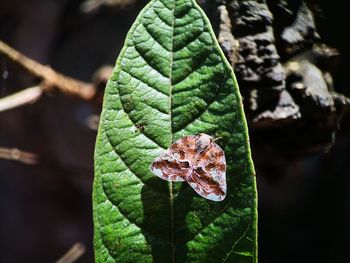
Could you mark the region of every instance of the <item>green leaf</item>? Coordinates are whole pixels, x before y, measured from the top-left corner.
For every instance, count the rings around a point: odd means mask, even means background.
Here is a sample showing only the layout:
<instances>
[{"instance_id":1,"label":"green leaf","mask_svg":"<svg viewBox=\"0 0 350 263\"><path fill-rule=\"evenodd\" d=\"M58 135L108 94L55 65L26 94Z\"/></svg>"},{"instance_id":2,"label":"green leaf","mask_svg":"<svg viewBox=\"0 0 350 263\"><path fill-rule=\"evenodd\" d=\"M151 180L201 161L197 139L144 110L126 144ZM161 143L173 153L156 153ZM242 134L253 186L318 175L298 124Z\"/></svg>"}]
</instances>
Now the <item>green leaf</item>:
<instances>
[{"instance_id":1,"label":"green leaf","mask_svg":"<svg viewBox=\"0 0 350 263\"><path fill-rule=\"evenodd\" d=\"M93 198L94 206L95 244L96 262L257 262L257 233L256 188L253 164L251 160L247 128L238 87L232 70L220 48L206 16L194 0L153 0L141 12L126 38L125 45L117 61L114 72L106 88L103 108L95 151L95 177ZM217 143L224 149L227 161L227 174L228 192L224 202L215 202L199 197L187 183L169 183L153 175L149 169L150 163L176 140L184 136L197 133L206 133L218 139Z\"/></svg>"}]
</instances>

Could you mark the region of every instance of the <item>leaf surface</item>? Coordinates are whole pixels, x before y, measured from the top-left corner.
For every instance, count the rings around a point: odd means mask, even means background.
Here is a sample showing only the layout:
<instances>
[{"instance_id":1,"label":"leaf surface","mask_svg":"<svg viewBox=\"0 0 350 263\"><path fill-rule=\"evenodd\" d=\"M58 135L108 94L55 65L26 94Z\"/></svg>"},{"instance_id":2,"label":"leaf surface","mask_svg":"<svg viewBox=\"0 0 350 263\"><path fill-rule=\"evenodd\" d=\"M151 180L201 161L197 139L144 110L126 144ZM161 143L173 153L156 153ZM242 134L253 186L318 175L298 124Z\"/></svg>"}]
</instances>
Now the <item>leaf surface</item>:
<instances>
[{"instance_id":1,"label":"leaf surface","mask_svg":"<svg viewBox=\"0 0 350 263\"><path fill-rule=\"evenodd\" d=\"M207 18L194 0L153 0L141 12L129 32L111 78L107 84L95 152L95 177L93 195L95 233L94 241L96 262L257 262L256 249L257 230L256 189L253 164L250 155L247 128L238 87L232 70L219 47ZM167 149L171 143L184 136L203 132L214 137L225 152L227 163L227 177L228 191L224 202L215 202L199 197L187 183L167 183L150 172L149 167L153 160Z\"/></svg>"}]
</instances>

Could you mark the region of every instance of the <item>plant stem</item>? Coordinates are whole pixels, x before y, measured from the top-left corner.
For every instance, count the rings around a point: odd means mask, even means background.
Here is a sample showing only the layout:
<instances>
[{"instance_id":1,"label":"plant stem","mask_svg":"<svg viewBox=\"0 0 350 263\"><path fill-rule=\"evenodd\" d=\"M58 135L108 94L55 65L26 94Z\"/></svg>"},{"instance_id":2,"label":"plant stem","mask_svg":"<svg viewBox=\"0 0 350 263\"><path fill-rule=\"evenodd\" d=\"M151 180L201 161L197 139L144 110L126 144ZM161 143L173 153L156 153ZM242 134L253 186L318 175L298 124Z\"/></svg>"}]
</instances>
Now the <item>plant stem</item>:
<instances>
[{"instance_id":1,"label":"plant stem","mask_svg":"<svg viewBox=\"0 0 350 263\"><path fill-rule=\"evenodd\" d=\"M63 93L70 95L79 97L85 100L89 100L93 98L96 93L96 89L92 84L83 82L64 75L57 72L50 67L43 65L38 62L27 57L16 50L12 48L0 40L0 54L4 55L7 58L23 68L31 74L41 79L42 81L42 88L45 90L51 90L55 88Z\"/></svg>"},{"instance_id":2,"label":"plant stem","mask_svg":"<svg viewBox=\"0 0 350 263\"><path fill-rule=\"evenodd\" d=\"M55 262L58 263L72 263L74 262L80 257L84 254L86 249L84 244L80 243L76 243L57 261Z\"/></svg>"},{"instance_id":3,"label":"plant stem","mask_svg":"<svg viewBox=\"0 0 350 263\"><path fill-rule=\"evenodd\" d=\"M27 104L33 103L39 99L42 95L43 94L43 90L41 86L34 86L36 87L31 87L16 93L0 99L0 112L2 112L8 110Z\"/></svg>"}]
</instances>

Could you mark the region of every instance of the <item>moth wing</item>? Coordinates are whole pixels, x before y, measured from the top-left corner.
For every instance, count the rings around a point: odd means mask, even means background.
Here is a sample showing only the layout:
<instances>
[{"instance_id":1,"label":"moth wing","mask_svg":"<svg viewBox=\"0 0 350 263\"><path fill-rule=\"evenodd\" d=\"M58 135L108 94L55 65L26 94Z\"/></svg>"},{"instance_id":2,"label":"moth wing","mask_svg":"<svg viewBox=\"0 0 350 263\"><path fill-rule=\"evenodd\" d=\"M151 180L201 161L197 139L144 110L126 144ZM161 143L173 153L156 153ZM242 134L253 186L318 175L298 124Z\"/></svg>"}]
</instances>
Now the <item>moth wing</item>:
<instances>
[{"instance_id":1,"label":"moth wing","mask_svg":"<svg viewBox=\"0 0 350 263\"><path fill-rule=\"evenodd\" d=\"M188 182L193 189L200 195L205 198L214 201L222 201L225 197L227 192L226 175L226 161L224 153L220 146L213 142L212 143L211 147L207 150L205 154L201 156L199 160L197 160L196 166L193 170L192 174L188 178Z\"/></svg>"},{"instance_id":2,"label":"moth wing","mask_svg":"<svg viewBox=\"0 0 350 263\"><path fill-rule=\"evenodd\" d=\"M188 135L190 136L185 136L181 138L176 141L170 146L168 152L172 155L177 159L181 161L187 161L191 163L192 164L193 163L196 152L196 143L199 137L199 135Z\"/></svg>"},{"instance_id":3,"label":"moth wing","mask_svg":"<svg viewBox=\"0 0 350 263\"><path fill-rule=\"evenodd\" d=\"M185 181L190 171L190 170L188 162L180 162L173 156L167 151L167 152L162 155L161 155L155 159L152 163L149 169L153 172L152 173L164 180L171 181Z\"/></svg>"},{"instance_id":4,"label":"moth wing","mask_svg":"<svg viewBox=\"0 0 350 263\"><path fill-rule=\"evenodd\" d=\"M195 143L198 136L196 135L189 135L191 136L186 136L174 142L165 153L156 158L151 165L150 169L154 174L163 179L169 181L185 181L189 175L191 170L191 165L195 151Z\"/></svg>"},{"instance_id":5,"label":"moth wing","mask_svg":"<svg viewBox=\"0 0 350 263\"><path fill-rule=\"evenodd\" d=\"M226 174L224 173L218 175L223 179L219 181L215 181L211 179L207 179L211 176L207 176L204 178L195 174L195 171L193 174L189 176L188 180L187 180L190 186L201 196L207 199L214 201L223 201L226 196L227 189L226 182Z\"/></svg>"}]
</instances>

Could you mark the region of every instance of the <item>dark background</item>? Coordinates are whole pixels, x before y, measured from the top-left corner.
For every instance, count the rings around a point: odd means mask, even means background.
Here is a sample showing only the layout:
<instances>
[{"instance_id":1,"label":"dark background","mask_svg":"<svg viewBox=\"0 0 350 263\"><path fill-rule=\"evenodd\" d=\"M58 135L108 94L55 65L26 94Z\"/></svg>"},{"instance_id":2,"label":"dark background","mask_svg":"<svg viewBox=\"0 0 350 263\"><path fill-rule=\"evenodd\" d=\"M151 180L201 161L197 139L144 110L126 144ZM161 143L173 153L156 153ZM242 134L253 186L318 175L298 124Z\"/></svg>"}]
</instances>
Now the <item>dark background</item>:
<instances>
[{"instance_id":1,"label":"dark background","mask_svg":"<svg viewBox=\"0 0 350 263\"><path fill-rule=\"evenodd\" d=\"M32 166L13 161L0 159L0 262L54 262L76 242L81 242L87 246L86 253L76 262L93 262L92 236L93 232L91 198L93 175L93 154L96 130L88 126L88 118L100 112L100 101L86 101L56 93L46 95L34 104L0 113L0 147L17 148L40 155L40 163ZM295 150L292 145L299 140L305 145L321 134L316 126L306 132L296 130L291 133L285 132L299 124L294 122L281 129L270 127L262 131L254 128L249 120L253 156L256 165L259 197L259 262L350 262L348 251L350 247L350 129L350 120L346 114L328 134L317 150L307 151ZM94 72L105 64L114 64L128 30L146 1L117 0L114 6L104 5L89 13L82 9L83 1L73 0L0 0L0 39L28 56L69 76L89 82ZM348 16L345 3L330 1L307 1L314 15L321 42L337 49L340 55L332 73L336 91L350 96L350 66ZM36 79L0 55L0 98L36 84ZM283 55L276 37L276 44L282 62L297 54ZM298 4L302 1L278 1ZM248 120L253 115L247 108ZM246 87L242 80L241 89ZM279 25L273 25L276 32Z\"/></svg>"}]
</instances>

